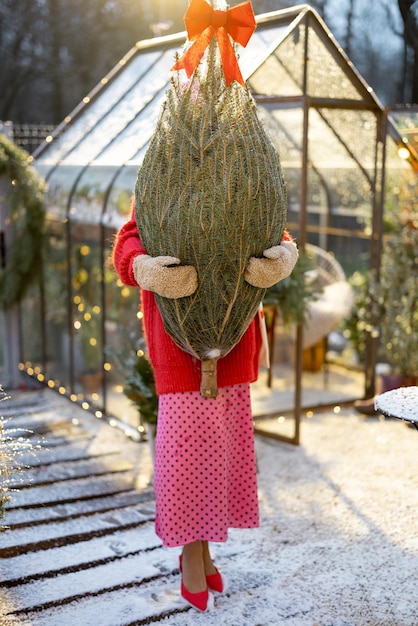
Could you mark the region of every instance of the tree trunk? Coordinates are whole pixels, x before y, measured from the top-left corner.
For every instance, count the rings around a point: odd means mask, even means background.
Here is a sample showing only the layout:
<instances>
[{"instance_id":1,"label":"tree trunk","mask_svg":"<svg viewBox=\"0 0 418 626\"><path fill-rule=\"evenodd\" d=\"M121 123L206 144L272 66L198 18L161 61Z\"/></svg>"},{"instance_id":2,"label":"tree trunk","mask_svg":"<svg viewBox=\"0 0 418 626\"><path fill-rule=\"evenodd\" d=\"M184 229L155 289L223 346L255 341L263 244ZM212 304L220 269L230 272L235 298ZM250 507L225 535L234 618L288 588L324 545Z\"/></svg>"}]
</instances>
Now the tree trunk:
<instances>
[{"instance_id":1,"label":"tree trunk","mask_svg":"<svg viewBox=\"0 0 418 626\"><path fill-rule=\"evenodd\" d=\"M404 31L405 41L406 45L411 47L413 51L412 71L411 100L412 103L418 103L418 23L417 0L398 0L399 7L404 23L405 30Z\"/></svg>"},{"instance_id":2,"label":"tree trunk","mask_svg":"<svg viewBox=\"0 0 418 626\"><path fill-rule=\"evenodd\" d=\"M52 88L52 111L53 121L56 125L64 118L63 106L63 88L62 90L63 79L61 69L60 51L61 43L61 23L60 0L49 0L50 25L51 39L51 57L50 68Z\"/></svg>"}]
</instances>

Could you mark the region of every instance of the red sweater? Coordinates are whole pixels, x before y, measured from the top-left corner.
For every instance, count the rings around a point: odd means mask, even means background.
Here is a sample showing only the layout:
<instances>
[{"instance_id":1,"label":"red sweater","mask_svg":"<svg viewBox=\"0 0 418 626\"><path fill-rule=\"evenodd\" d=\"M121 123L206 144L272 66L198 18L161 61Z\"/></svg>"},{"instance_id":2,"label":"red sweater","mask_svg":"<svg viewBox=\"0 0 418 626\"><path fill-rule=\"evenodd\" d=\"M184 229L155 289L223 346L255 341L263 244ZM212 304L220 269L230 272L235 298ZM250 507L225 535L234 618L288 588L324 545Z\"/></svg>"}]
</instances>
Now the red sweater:
<instances>
[{"instance_id":1,"label":"red sweater","mask_svg":"<svg viewBox=\"0 0 418 626\"><path fill-rule=\"evenodd\" d=\"M163 321L152 291L141 290L141 298L145 335L150 359L153 367L158 395L189 391L199 391L201 374L200 361L179 348L164 329ZM259 357L261 338L257 316L251 323L238 344L225 356L218 361L217 372L218 386L222 387L255 381L258 377ZM127 285L137 286L133 272L133 262L136 256L147 253L141 243L133 212L129 221L122 226L116 236L113 252L114 266L122 282ZM286 232L283 238L291 239Z\"/></svg>"}]
</instances>

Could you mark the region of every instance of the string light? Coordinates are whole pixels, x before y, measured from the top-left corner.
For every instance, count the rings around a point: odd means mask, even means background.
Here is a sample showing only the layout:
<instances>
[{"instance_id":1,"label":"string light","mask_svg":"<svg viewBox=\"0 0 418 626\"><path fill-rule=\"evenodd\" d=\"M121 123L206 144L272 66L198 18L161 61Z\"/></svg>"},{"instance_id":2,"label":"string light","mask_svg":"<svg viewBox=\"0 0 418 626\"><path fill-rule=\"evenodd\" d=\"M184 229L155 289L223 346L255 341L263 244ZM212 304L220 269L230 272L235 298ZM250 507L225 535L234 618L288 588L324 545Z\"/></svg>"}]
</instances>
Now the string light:
<instances>
[{"instance_id":1,"label":"string light","mask_svg":"<svg viewBox=\"0 0 418 626\"><path fill-rule=\"evenodd\" d=\"M72 393L63 385L59 381L51 379L47 379L45 375L39 372L36 377L38 381L42 382L50 389L58 391L60 395L65 396L72 402L79 405L83 409L87 411L91 411L96 418L102 420L105 416L102 410L95 408L92 403L86 400L83 393ZM112 426L120 428L126 436L138 442L142 440L141 435L146 431L142 425L137 428L126 428L126 425L121 422L116 418L110 417L107 422ZM29 362L21 362L17 365L19 370L33 376L35 372L41 369L39 366L34 366ZM99 400L99 393L92 393L90 398L94 401ZM123 393L123 386L119 385L114 388L115 392L119 393ZM70 420L75 425L80 425L80 420L75 417ZM106 362L104 369L111 370L111 364ZM136 434L137 431L140 435L139 438Z\"/></svg>"},{"instance_id":2,"label":"string light","mask_svg":"<svg viewBox=\"0 0 418 626\"><path fill-rule=\"evenodd\" d=\"M405 160L409 158L410 156L410 151L405 147L399 147L398 150L398 155L401 159Z\"/></svg>"}]
</instances>

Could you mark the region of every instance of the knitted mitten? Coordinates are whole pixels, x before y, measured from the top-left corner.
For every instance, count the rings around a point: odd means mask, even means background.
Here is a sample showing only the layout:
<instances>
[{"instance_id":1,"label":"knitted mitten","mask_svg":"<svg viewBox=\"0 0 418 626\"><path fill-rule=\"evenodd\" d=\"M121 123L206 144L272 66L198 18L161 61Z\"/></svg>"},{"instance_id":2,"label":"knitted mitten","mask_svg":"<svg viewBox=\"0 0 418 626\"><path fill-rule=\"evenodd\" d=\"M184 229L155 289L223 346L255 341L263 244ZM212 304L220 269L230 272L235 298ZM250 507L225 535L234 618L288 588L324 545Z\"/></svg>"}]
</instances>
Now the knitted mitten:
<instances>
[{"instance_id":1,"label":"knitted mitten","mask_svg":"<svg viewBox=\"0 0 418 626\"><path fill-rule=\"evenodd\" d=\"M185 297L190 295L197 289L197 274L196 269L192 266L180 266L180 259L169 256L162 256L154 257L144 254L136 257L133 263L133 271L136 281L141 288L147 290L152 291L163 297L172 299Z\"/></svg>"},{"instance_id":2,"label":"knitted mitten","mask_svg":"<svg viewBox=\"0 0 418 626\"><path fill-rule=\"evenodd\" d=\"M253 286L259 288L268 288L290 275L298 259L298 251L296 245L292 242L284 240L281 244L267 249L263 252L264 258L251 257L248 262L244 276L246 281Z\"/></svg>"}]
</instances>

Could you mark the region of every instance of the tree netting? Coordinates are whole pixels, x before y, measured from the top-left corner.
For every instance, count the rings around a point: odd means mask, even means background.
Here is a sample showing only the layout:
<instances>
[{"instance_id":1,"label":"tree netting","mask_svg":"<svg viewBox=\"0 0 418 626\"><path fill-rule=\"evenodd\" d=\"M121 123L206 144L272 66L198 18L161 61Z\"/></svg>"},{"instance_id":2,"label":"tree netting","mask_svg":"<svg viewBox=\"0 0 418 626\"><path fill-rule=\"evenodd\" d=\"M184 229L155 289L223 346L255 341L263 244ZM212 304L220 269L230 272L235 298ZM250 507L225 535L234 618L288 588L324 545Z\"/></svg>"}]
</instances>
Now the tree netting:
<instances>
[{"instance_id":1,"label":"tree netting","mask_svg":"<svg viewBox=\"0 0 418 626\"><path fill-rule=\"evenodd\" d=\"M158 123L138 175L136 186L136 218L142 242L151 256L168 255L180 258L182 264L195 266L198 276L198 289L190 296L174 299L155 296L166 330L179 347L202 361L202 372L209 370L212 379L216 379L216 360L223 357L236 345L255 316L266 290L253 287L244 280L245 268L251 256L262 257L263 250L280 243L286 220L286 191L278 155L258 117L255 103L247 87L234 82L227 88L222 68L217 41L213 39L191 79L183 81L185 72L176 72L172 78ZM202 395L216 395L216 385L202 386Z\"/></svg>"}]
</instances>

